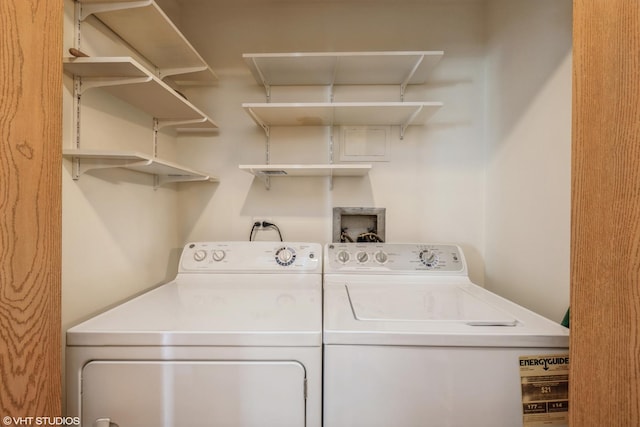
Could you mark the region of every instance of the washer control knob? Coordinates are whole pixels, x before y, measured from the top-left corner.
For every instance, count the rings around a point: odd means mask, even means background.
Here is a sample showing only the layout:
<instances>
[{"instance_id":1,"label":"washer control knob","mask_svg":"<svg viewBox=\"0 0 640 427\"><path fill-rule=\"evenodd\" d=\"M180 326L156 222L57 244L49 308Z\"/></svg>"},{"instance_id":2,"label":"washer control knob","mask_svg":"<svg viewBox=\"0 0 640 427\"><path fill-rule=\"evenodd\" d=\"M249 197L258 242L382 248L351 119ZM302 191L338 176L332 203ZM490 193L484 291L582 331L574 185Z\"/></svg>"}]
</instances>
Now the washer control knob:
<instances>
[{"instance_id":1,"label":"washer control knob","mask_svg":"<svg viewBox=\"0 0 640 427\"><path fill-rule=\"evenodd\" d=\"M283 266L287 266L291 265L295 261L296 257L295 251L292 249L287 247L283 247L278 249L276 253L276 261L279 265Z\"/></svg>"},{"instance_id":2,"label":"washer control knob","mask_svg":"<svg viewBox=\"0 0 640 427\"><path fill-rule=\"evenodd\" d=\"M427 249L425 249L420 252L419 256L422 263L429 268L432 268L436 266L438 261L438 257L437 255L434 251Z\"/></svg>"},{"instance_id":3,"label":"washer control knob","mask_svg":"<svg viewBox=\"0 0 640 427\"><path fill-rule=\"evenodd\" d=\"M368 261L369 257L369 256L365 251L361 251L356 254L356 258L359 264L360 263L365 263Z\"/></svg>"},{"instance_id":4,"label":"washer control knob","mask_svg":"<svg viewBox=\"0 0 640 427\"><path fill-rule=\"evenodd\" d=\"M350 253L345 250L341 250L337 253L336 258L340 263L345 264L350 261Z\"/></svg>"},{"instance_id":5,"label":"washer control knob","mask_svg":"<svg viewBox=\"0 0 640 427\"><path fill-rule=\"evenodd\" d=\"M220 249L215 249L217 250L213 250L212 255L213 260L217 262L219 262L223 260L226 256L226 252L225 251Z\"/></svg>"},{"instance_id":6,"label":"washer control knob","mask_svg":"<svg viewBox=\"0 0 640 427\"><path fill-rule=\"evenodd\" d=\"M200 262L206 259L207 253L205 250L199 249L200 250L196 250L193 255L193 259L197 262Z\"/></svg>"},{"instance_id":7,"label":"washer control knob","mask_svg":"<svg viewBox=\"0 0 640 427\"><path fill-rule=\"evenodd\" d=\"M388 254L381 250L375 253L374 256L375 261L380 264L385 264L388 260Z\"/></svg>"}]
</instances>

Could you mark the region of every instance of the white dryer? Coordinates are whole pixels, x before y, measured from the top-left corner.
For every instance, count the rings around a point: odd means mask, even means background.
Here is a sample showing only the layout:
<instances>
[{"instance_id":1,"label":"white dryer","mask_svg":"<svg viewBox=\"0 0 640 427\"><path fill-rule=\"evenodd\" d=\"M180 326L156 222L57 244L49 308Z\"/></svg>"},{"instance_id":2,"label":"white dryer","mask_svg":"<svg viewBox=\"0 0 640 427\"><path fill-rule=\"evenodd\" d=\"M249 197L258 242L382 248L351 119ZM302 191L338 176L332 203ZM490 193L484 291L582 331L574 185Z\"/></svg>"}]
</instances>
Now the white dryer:
<instances>
[{"instance_id":1,"label":"white dryer","mask_svg":"<svg viewBox=\"0 0 640 427\"><path fill-rule=\"evenodd\" d=\"M322 287L322 248L319 244L270 242L202 242L187 244L183 251L175 280L103 313L68 330L66 356L67 415L80 417L82 426L163 427L286 427L321 427Z\"/></svg>"},{"instance_id":2,"label":"white dryer","mask_svg":"<svg viewBox=\"0 0 640 427\"><path fill-rule=\"evenodd\" d=\"M557 425L567 414L568 375L563 366L529 384L521 372L521 365L537 363L568 363L568 329L471 283L462 250L454 245L352 243L334 243L325 246L324 271L324 347L323 418L325 427L513 427L522 426L525 412L532 422L554 420L544 425Z\"/></svg>"}]
</instances>

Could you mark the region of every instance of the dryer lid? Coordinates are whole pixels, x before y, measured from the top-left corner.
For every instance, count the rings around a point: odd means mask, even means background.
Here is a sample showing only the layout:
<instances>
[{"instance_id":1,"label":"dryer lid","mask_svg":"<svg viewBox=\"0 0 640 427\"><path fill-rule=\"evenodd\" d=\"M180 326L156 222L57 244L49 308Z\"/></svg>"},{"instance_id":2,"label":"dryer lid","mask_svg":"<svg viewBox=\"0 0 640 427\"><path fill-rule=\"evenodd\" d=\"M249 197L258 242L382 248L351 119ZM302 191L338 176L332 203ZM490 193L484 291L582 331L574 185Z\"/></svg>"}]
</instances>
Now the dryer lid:
<instances>
[{"instance_id":1,"label":"dryer lid","mask_svg":"<svg viewBox=\"0 0 640 427\"><path fill-rule=\"evenodd\" d=\"M422 285L389 283L382 285L370 286L360 283L345 284L354 319L361 321L406 322L458 322L473 326L513 326L517 325L517 319L511 314L471 293L464 287L439 284Z\"/></svg>"},{"instance_id":2,"label":"dryer lid","mask_svg":"<svg viewBox=\"0 0 640 427\"><path fill-rule=\"evenodd\" d=\"M243 276L235 274L194 275L177 279L126 302L67 330L67 345L134 345L175 345L198 346L219 345L248 346L321 346L322 321L321 316L322 301L320 275L249 275Z\"/></svg>"}]
</instances>

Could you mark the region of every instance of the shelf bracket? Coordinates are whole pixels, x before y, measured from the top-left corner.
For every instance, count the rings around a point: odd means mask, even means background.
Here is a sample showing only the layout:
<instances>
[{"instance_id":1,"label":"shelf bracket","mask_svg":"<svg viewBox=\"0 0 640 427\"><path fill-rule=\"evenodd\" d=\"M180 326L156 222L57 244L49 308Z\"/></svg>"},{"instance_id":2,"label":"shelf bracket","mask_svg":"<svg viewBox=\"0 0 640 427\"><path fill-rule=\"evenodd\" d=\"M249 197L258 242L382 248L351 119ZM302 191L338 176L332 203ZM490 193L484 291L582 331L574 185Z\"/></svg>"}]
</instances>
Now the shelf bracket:
<instances>
[{"instance_id":1,"label":"shelf bracket","mask_svg":"<svg viewBox=\"0 0 640 427\"><path fill-rule=\"evenodd\" d=\"M79 18L81 14L82 4L76 1L74 9L74 47L79 50L81 50L81 19Z\"/></svg>"},{"instance_id":2,"label":"shelf bracket","mask_svg":"<svg viewBox=\"0 0 640 427\"><path fill-rule=\"evenodd\" d=\"M413 121L422 110L424 106L420 106L416 108L416 109L406 122L400 125L400 139L403 140L406 129Z\"/></svg>"},{"instance_id":3,"label":"shelf bracket","mask_svg":"<svg viewBox=\"0 0 640 427\"><path fill-rule=\"evenodd\" d=\"M112 78L84 77L81 79L81 83L80 92L81 94L90 89L97 88L130 84L142 83L146 83L152 80L152 76L147 76L143 77L123 78L120 77Z\"/></svg>"},{"instance_id":4,"label":"shelf bracket","mask_svg":"<svg viewBox=\"0 0 640 427\"><path fill-rule=\"evenodd\" d=\"M266 135L265 148L265 161L268 166L270 163L270 154L271 156L270 149L271 142L270 133L270 128ZM271 182L270 175L266 173L262 173L263 179L263 181L267 190L270 190L271 184L270 186Z\"/></svg>"},{"instance_id":5,"label":"shelf bracket","mask_svg":"<svg viewBox=\"0 0 640 427\"><path fill-rule=\"evenodd\" d=\"M269 103L271 102L271 85L265 83L266 98L266 102Z\"/></svg>"},{"instance_id":6,"label":"shelf bracket","mask_svg":"<svg viewBox=\"0 0 640 427\"><path fill-rule=\"evenodd\" d=\"M154 175L154 190L166 184L184 182L193 182L212 181L210 176L181 175Z\"/></svg>"},{"instance_id":7,"label":"shelf bracket","mask_svg":"<svg viewBox=\"0 0 640 427\"><path fill-rule=\"evenodd\" d=\"M332 164L334 163L334 127L332 124L329 129L330 134L329 137L329 163ZM333 190L333 174L332 172L329 176L329 182L330 190Z\"/></svg>"},{"instance_id":8,"label":"shelf bracket","mask_svg":"<svg viewBox=\"0 0 640 427\"><path fill-rule=\"evenodd\" d=\"M96 158L92 159L88 158L81 159L78 157L73 157L72 162L73 166L72 177L74 180L78 180L82 174L92 170L136 166L147 166L151 164L153 160L142 160L120 159L104 159Z\"/></svg>"},{"instance_id":9,"label":"shelf bracket","mask_svg":"<svg viewBox=\"0 0 640 427\"><path fill-rule=\"evenodd\" d=\"M79 18L82 21L91 15L103 12L107 12L131 9L149 6L153 4L153 0L143 0L139 1L118 2L116 3L111 2L97 3L89 3L91 4L83 3L81 6L81 12Z\"/></svg>"},{"instance_id":10,"label":"shelf bracket","mask_svg":"<svg viewBox=\"0 0 640 427\"><path fill-rule=\"evenodd\" d=\"M168 68L158 69L158 78L163 79L170 76L182 74L196 73L197 72L205 71L209 68L206 66L200 66L196 67L188 67Z\"/></svg>"},{"instance_id":11,"label":"shelf bracket","mask_svg":"<svg viewBox=\"0 0 640 427\"><path fill-rule=\"evenodd\" d=\"M401 84L400 91L400 95L401 101L404 101L404 97L406 89L407 86L415 74L418 68L421 64L423 61L425 57L425 55L420 55L418 59L411 70L407 76Z\"/></svg>"},{"instance_id":12,"label":"shelf bracket","mask_svg":"<svg viewBox=\"0 0 640 427\"><path fill-rule=\"evenodd\" d=\"M334 90L336 77L339 63L339 59L340 58L336 57L334 59L334 63L332 76L331 81L329 85L329 102L333 103L334 101Z\"/></svg>"},{"instance_id":13,"label":"shelf bracket","mask_svg":"<svg viewBox=\"0 0 640 427\"><path fill-rule=\"evenodd\" d=\"M256 177L262 181L264 185L266 190L270 190L271 186L271 184L270 175L264 172L260 172L253 175L257 176Z\"/></svg>"},{"instance_id":14,"label":"shelf bracket","mask_svg":"<svg viewBox=\"0 0 640 427\"><path fill-rule=\"evenodd\" d=\"M153 133L152 154L153 158L157 158L158 154L158 132L160 128L159 125L159 121L157 118L153 118Z\"/></svg>"},{"instance_id":15,"label":"shelf bracket","mask_svg":"<svg viewBox=\"0 0 640 427\"><path fill-rule=\"evenodd\" d=\"M257 63L256 59L252 57L253 66L254 68L257 72L260 80L265 89L266 93L266 102L270 102L271 98L271 85L265 78L260 68Z\"/></svg>"},{"instance_id":16,"label":"shelf bracket","mask_svg":"<svg viewBox=\"0 0 640 427\"><path fill-rule=\"evenodd\" d=\"M270 135L270 126L261 120L258 115L257 116L253 110L254 109L249 108L247 111L257 124L264 130L267 137L271 136Z\"/></svg>"},{"instance_id":17,"label":"shelf bracket","mask_svg":"<svg viewBox=\"0 0 640 427\"><path fill-rule=\"evenodd\" d=\"M197 119L181 120L161 120L157 119L157 130L161 129L165 127L177 127L183 125L196 124L205 123L208 119L205 117Z\"/></svg>"},{"instance_id":18,"label":"shelf bracket","mask_svg":"<svg viewBox=\"0 0 640 427\"><path fill-rule=\"evenodd\" d=\"M74 89L73 106L75 114L74 119L74 137L75 149L80 149L80 140L81 130L80 126L81 108L81 79L78 77L74 77Z\"/></svg>"}]
</instances>

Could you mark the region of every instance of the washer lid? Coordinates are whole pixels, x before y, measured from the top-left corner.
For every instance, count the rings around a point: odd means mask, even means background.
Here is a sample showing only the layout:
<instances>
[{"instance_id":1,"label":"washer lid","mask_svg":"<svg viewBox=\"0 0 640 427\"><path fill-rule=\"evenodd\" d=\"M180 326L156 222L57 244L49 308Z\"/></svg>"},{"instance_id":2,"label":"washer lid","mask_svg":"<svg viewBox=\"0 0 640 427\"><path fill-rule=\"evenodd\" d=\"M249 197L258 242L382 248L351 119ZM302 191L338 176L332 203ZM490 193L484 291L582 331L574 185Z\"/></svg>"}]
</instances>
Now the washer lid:
<instances>
[{"instance_id":1,"label":"washer lid","mask_svg":"<svg viewBox=\"0 0 640 427\"><path fill-rule=\"evenodd\" d=\"M410 277L386 277L382 280L373 276L355 278L346 276L324 278L324 317L323 342L327 345L386 345L496 347L527 347L568 348L568 329L525 308L467 281L453 278L444 278L439 282Z\"/></svg>"},{"instance_id":2,"label":"washer lid","mask_svg":"<svg viewBox=\"0 0 640 427\"><path fill-rule=\"evenodd\" d=\"M418 322L429 321L453 321L473 325L513 326L517 325L517 319L511 314L479 298L471 293L465 288L448 284L414 285L401 285L392 282L384 285L370 286L362 284L345 284L346 289L355 320L364 321L385 321L389 322L402 321Z\"/></svg>"}]
</instances>

